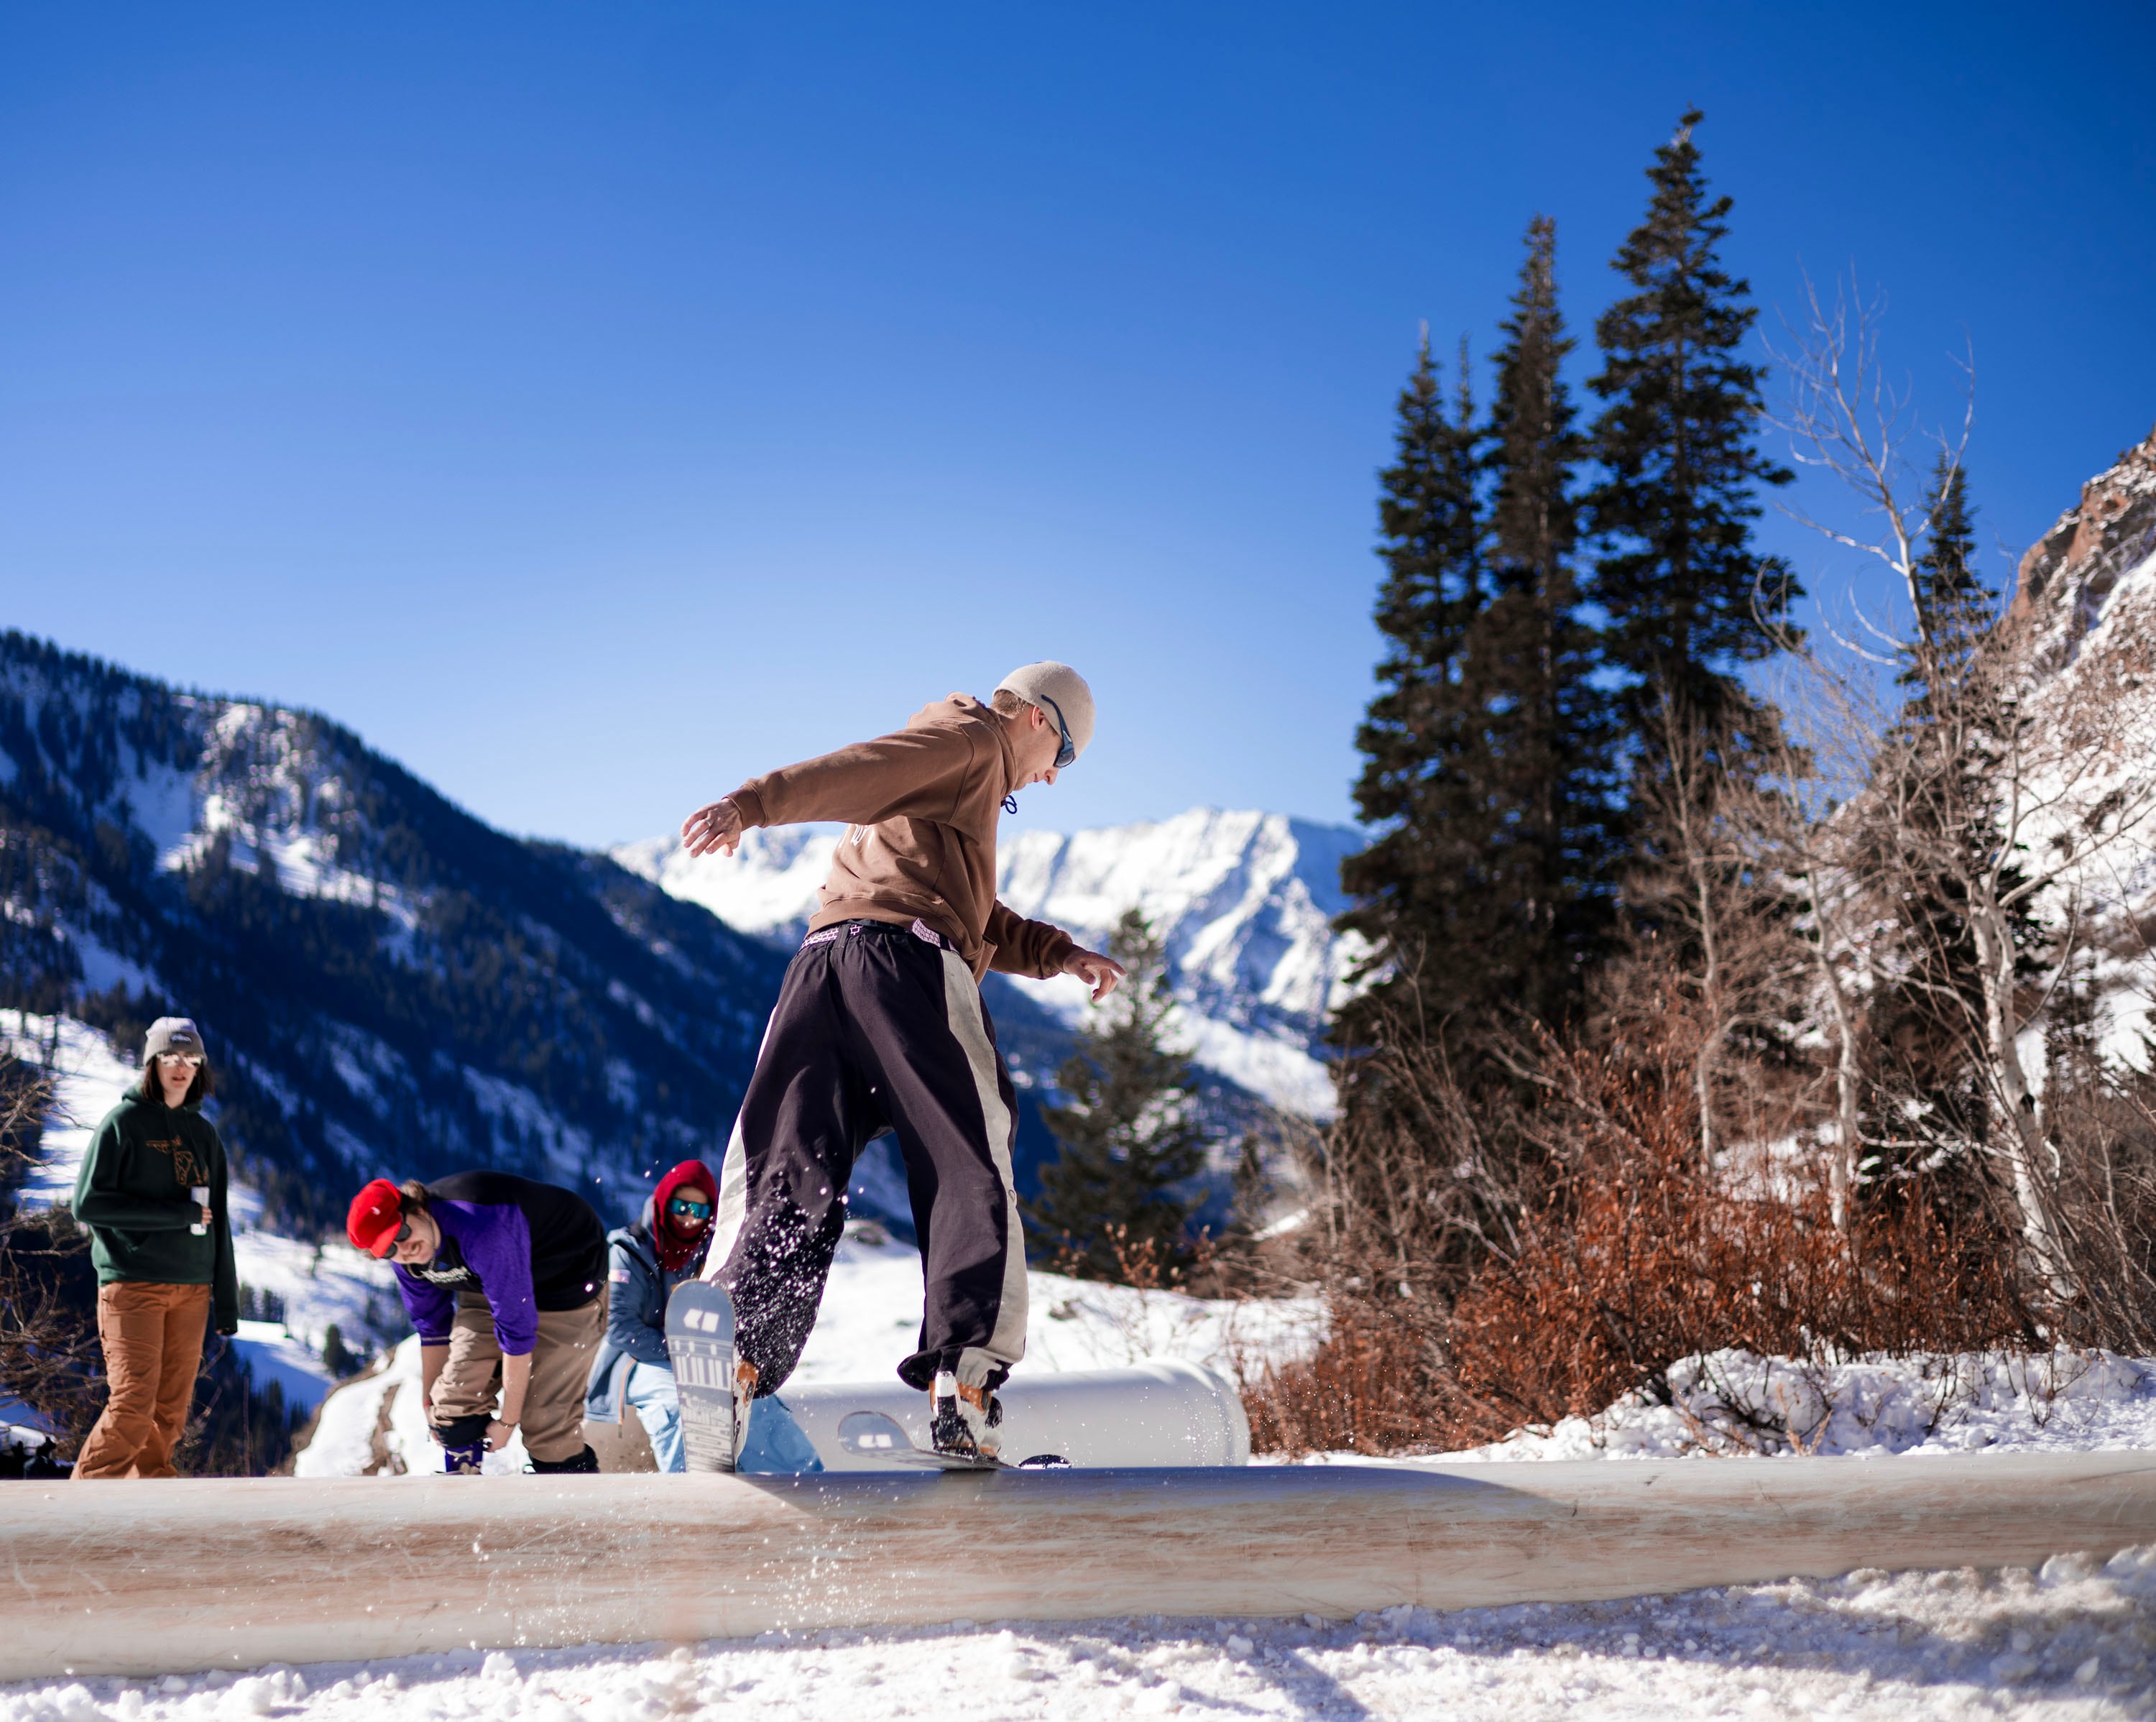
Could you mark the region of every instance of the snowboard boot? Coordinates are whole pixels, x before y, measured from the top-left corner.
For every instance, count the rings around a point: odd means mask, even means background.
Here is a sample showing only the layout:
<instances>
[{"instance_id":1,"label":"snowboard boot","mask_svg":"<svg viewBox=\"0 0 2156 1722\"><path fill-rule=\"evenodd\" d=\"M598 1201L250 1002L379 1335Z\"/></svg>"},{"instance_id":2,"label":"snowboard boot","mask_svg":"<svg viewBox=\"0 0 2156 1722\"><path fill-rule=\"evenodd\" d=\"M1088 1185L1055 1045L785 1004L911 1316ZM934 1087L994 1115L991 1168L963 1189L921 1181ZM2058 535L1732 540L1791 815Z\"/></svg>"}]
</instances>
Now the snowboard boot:
<instances>
[{"instance_id":1,"label":"snowboard boot","mask_svg":"<svg viewBox=\"0 0 2156 1722\"><path fill-rule=\"evenodd\" d=\"M481 1475L487 1428L491 1418L485 1413L479 1413L445 1421L435 1425L444 1447L446 1473L451 1475Z\"/></svg>"},{"instance_id":2,"label":"snowboard boot","mask_svg":"<svg viewBox=\"0 0 2156 1722\"><path fill-rule=\"evenodd\" d=\"M557 1461L544 1461L535 1457L530 1459L528 1469L531 1474L598 1474L600 1468L594 1451L588 1443L576 1454L566 1459Z\"/></svg>"},{"instance_id":3,"label":"snowboard boot","mask_svg":"<svg viewBox=\"0 0 2156 1722\"><path fill-rule=\"evenodd\" d=\"M993 1459L998 1453L1001 1438L993 1432L1002 1422L1002 1404L987 1387L960 1385L952 1371L939 1370L935 1376L932 1390L931 1442L937 1453L971 1459Z\"/></svg>"},{"instance_id":4,"label":"snowboard boot","mask_svg":"<svg viewBox=\"0 0 2156 1722\"><path fill-rule=\"evenodd\" d=\"M737 1357L734 1367L732 1405L733 1418L732 1448L733 1462L728 1468L738 1468L739 1459L747 1445L759 1373L756 1366L747 1360Z\"/></svg>"}]
</instances>

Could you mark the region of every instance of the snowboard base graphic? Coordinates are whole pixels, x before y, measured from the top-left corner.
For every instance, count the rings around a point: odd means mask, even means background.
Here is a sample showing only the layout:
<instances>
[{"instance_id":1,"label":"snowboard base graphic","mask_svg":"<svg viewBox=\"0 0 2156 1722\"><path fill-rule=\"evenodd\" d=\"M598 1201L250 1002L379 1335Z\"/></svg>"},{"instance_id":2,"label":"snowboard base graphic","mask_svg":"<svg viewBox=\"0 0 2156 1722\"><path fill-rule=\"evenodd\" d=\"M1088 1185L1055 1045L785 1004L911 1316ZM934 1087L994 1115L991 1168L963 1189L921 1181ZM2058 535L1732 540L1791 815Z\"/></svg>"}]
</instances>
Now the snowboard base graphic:
<instances>
[{"instance_id":1,"label":"snowboard base graphic","mask_svg":"<svg viewBox=\"0 0 2156 1722\"><path fill-rule=\"evenodd\" d=\"M849 1453L860 1457L918 1468L949 1471L980 1471L1067 1468L1068 1462L1055 1455L1034 1455L1017 1466L993 1457L972 1457L940 1452L916 1446L899 1422L882 1412L859 1411L848 1414L839 1425L838 1440Z\"/></svg>"},{"instance_id":2,"label":"snowboard base graphic","mask_svg":"<svg viewBox=\"0 0 2156 1722\"><path fill-rule=\"evenodd\" d=\"M737 1430L734 1389L734 1309L727 1293L716 1285L696 1279L679 1285L669 1298L665 1318L665 1339L676 1387L686 1468L692 1473L733 1471L745 1430Z\"/></svg>"}]
</instances>

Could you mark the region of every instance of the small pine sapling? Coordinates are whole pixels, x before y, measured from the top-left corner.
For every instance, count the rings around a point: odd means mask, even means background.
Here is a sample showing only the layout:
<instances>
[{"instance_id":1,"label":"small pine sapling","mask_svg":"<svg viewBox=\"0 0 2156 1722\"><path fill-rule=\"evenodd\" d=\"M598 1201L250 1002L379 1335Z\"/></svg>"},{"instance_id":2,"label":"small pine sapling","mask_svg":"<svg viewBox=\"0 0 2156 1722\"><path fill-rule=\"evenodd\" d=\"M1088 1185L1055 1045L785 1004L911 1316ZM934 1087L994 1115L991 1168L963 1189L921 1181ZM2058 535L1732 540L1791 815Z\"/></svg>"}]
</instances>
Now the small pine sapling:
<instances>
[{"instance_id":1,"label":"small pine sapling","mask_svg":"<svg viewBox=\"0 0 2156 1722\"><path fill-rule=\"evenodd\" d=\"M1128 1282L1139 1265L1147 1278L1171 1279L1188 1257L1190 1205L1181 1190L1205 1164L1205 1137L1194 1106L1194 1085L1188 1061L1170 1043L1168 1018L1175 1003L1168 984L1164 945L1137 910L1122 917L1107 949L1128 970L1127 980L1082 1032L1078 1048L1060 1069L1058 1084L1069 1103L1044 1109L1044 1119L1061 1145L1060 1157L1043 1169L1041 1194L1027 1209L1034 1233L1070 1271L1088 1277Z\"/></svg>"}]
</instances>

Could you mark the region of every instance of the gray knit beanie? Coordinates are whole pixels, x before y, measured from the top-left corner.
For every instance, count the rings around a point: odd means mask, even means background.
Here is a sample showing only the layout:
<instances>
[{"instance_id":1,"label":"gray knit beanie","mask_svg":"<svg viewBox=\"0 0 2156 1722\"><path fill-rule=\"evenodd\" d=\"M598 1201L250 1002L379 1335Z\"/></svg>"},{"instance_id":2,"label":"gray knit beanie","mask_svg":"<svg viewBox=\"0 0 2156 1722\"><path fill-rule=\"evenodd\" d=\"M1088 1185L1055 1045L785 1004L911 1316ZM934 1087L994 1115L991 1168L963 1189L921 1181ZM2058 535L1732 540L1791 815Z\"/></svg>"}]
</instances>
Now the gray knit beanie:
<instances>
[{"instance_id":1,"label":"gray knit beanie","mask_svg":"<svg viewBox=\"0 0 2156 1722\"><path fill-rule=\"evenodd\" d=\"M206 1058L206 1052L199 1031L192 1020L182 1017L162 1017L151 1025L146 1040L143 1063L146 1066L160 1054L168 1052L191 1054Z\"/></svg>"},{"instance_id":2,"label":"gray knit beanie","mask_svg":"<svg viewBox=\"0 0 2156 1722\"><path fill-rule=\"evenodd\" d=\"M1007 690L1050 716L1060 714L1077 754L1081 756L1092 738L1095 727L1095 703L1089 685L1075 669L1058 661L1040 661L1012 671L998 685L998 691Z\"/></svg>"}]
</instances>

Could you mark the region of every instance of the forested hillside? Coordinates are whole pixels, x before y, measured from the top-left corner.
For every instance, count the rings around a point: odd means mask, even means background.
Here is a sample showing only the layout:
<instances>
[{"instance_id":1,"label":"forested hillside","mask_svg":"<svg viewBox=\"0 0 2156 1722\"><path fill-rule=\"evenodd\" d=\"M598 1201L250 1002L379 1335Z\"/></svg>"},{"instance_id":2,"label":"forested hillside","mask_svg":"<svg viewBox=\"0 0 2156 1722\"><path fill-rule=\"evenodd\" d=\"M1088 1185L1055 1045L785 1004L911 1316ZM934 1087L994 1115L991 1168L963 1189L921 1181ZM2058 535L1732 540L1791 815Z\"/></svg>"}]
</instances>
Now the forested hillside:
<instances>
[{"instance_id":1,"label":"forested hillside","mask_svg":"<svg viewBox=\"0 0 2156 1722\"><path fill-rule=\"evenodd\" d=\"M652 1169L724 1142L784 959L598 855L507 836L472 817L330 720L304 712L186 692L10 631L0 649L0 1008L81 1017L134 1046L149 1020L170 1010L201 1020L218 1067L218 1118L242 1178L263 1193L266 1221L306 1235L336 1223L355 1184L374 1173L431 1175L489 1164L588 1188L604 1213L625 1218Z\"/></svg>"}]
</instances>

